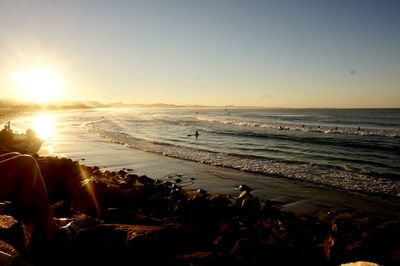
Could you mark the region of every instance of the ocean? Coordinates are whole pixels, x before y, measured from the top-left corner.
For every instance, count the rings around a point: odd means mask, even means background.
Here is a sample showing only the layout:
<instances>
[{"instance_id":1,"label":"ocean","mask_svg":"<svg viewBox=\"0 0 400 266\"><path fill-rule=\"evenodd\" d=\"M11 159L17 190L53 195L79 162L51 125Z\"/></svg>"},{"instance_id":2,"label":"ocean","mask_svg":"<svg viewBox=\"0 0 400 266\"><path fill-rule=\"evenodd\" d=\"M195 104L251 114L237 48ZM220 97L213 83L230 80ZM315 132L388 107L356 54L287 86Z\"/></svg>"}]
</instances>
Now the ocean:
<instances>
[{"instance_id":1,"label":"ocean","mask_svg":"<svg viewBox=\"0 0 400 266\"><path fill-rule=\"evenodd\" d=\"M125 154L112 159L125 161L127 152L137 150L223 168L235 169L241 172L256 174L260 177L293 180L331 189L342 190L399 199L400 195L400 109L202 109L144 109L122 108L104 108L98 109L61 111L39 114L34 118L25 116L13 121L13 126L22 131L28 127L38 131L48 131L42 153L47 149L47 153L62 154L73 157L85 157L85 151L92 144L93 148L99 147L95 156L107 156L107 152L100 148L103 144L119 146ZM195 135L196 130L200 135Z\"/></svg>"}]
</instances>

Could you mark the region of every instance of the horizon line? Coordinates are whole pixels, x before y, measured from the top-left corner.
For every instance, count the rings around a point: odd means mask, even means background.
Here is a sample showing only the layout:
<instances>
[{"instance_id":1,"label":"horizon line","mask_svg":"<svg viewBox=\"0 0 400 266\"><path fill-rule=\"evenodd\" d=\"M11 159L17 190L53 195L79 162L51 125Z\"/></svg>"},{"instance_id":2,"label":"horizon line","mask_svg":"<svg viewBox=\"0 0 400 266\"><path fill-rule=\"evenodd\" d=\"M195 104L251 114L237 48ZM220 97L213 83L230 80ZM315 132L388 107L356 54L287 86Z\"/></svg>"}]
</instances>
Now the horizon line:
<instances>
[{"instance_id":1,"label":"horizon line","mask_svg":"<svg viewBox=\"0 0 400 266\"><path fill-rule=\"evenodd\" d=\"M99 101L94 100L92 101L76 100L54 101L42 103L33 102L17 100L13 99L0 99L0 105L5 104L16 104L40 106L58 106L85 105L89 107L97 108L104 107L127 107L150 108L219 108L246 109L311 109L400 109L400 107L343 107L288 107L280 106L276 107L270 106L244 105L234 105L230 104L224 105L215 105L193 104L184 104L162 103L135 103L113 102L104 103Z\"/></svg>"}]
</instances>

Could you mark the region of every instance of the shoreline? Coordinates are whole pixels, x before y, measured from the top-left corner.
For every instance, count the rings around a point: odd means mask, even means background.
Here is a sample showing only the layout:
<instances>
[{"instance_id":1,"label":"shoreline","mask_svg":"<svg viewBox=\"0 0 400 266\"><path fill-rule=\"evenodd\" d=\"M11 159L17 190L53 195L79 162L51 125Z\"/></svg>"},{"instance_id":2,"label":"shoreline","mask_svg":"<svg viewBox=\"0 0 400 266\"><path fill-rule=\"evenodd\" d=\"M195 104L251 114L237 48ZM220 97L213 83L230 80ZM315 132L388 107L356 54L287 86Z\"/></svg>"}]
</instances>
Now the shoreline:
<instances>
[{"instance_id":1,"label":"shoreline","mask_svg":"<svg viewBox=\"0 0 400 266\"><path fill-rule=\"evenodd\" d=\"M230 194L236 194L238 185L250 183L254 194L262 199L278 200L286 204L294 204L298 201L307 201L316 207L336 206L342 209L355 207L366 212L371 212L380 215L393 215L400 212L400 199L381 197L377 195L368 195L320 185L287 178L268 176L224 167L208 165L197 162L165 156L155 153L133 149L117 143L110 143L105 139L96 135L83 135L78 131L72 129L65 136L76 135L74 139L65 138L58 142L45 141L38 155L51 155L67 157L86 165L97 166L105 170L119 170L123 168L132 168L137 174L149 176L156 179L167 180L178 176L182 180L180 184L193 189L202 188L210 192ZM20 117L28 116L32 113L19 113L14 110L8 114ZM380 208L382 203L389 208ZM22 122L22 129L26 126Z\"/></svg>"},{"instance_id":2,"label":"shoreline","mask_svg":"<svg viewBox=\"0 0 400 266\"><path fill-rule=\"evenodd\" d=\"M221 193L231 195L237 194L240 184L251 184L252 193L263 200L271 200L292 206L292 211L297 201L307 202L315 208L322 209L328 207L342 209L358 209L363 212L384 216L400 218L400 200L394 204L393 199L384 198L374 195L368 195L311 184L296 180L277 177L273 177L217 166L206 165L196 162L169 157L154 153L128 148L119 144L107 143L101 143L108 152L107 156L93 156L99 151L95 149L86 151L88 159L83 157L71 150L67 150L68 157L74 160L79 160L81 164L96 166L102 170L117 171L124 169L132 169L137 175L146 175L152 178L164 181L173 181L178 178L182 181L178 183L185 188L194 189L202 188L211 193ZM120 164L120 157L129 158L129 163ZM388 207L382 209L382 204Z\"/></svg>"}]
</instances>

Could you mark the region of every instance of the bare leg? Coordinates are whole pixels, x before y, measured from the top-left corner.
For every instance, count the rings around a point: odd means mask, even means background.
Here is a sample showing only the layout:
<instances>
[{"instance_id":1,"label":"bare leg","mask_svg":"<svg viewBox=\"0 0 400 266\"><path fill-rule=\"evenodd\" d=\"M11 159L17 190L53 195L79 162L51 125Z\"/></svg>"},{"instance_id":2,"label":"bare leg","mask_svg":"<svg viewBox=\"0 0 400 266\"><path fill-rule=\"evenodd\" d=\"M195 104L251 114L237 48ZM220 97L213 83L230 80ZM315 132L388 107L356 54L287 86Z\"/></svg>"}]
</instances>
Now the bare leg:
<instances>
[{"instance_id":1,"label":"bare leg","mask_svg":"<svg viewBox=\"0 0 400 266\"><path fill-rule=\"evenodd\" d=\"M2 154L0 156L0 162L7 159L18 156L18 155L22 155L20 153L16 152L10 152Z\"/></svg>"},{"instance_id":2,"label":"bare leg","mask_svg":"<svg viewBox=\"0 0 400 266\"><path fill-rule=\"evenodd\" d=\"M34 233L41 233L49 240L53 238L56 232L57 227L50 209L47 192L40 170L34 158L28 155L19 155L11 156L7 159L0 161L0 199L6 199L15 200L15 201L21 209L27 221L32 222Z\"/></svg>"}]
</instances>

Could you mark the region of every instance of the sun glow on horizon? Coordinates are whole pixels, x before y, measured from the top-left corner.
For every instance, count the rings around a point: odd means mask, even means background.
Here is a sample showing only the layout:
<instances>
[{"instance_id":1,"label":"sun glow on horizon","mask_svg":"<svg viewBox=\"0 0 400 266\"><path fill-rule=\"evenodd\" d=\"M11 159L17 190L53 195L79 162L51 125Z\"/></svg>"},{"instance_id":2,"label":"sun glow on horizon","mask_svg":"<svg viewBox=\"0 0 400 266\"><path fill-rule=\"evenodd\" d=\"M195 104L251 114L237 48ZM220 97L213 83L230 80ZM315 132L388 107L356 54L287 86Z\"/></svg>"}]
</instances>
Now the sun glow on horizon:
<instances>
[{"instance_id":1,"label":"sun glow on horizon","mask_svg":"<svg viewBox=\"0 0 400 266\"><path fill-rule=\"evenodd\" d=\"M54 101L60 99L61 94L62 90L62 81L58 74L53 70L49 68L41 67L35 67L29 69L25 71L15 71L11 73L11 79L16 83L20 91L22 97L30 101L40 103L44 103Z\"/></svg>"}]
</instances>

